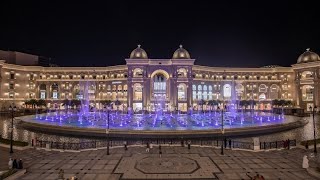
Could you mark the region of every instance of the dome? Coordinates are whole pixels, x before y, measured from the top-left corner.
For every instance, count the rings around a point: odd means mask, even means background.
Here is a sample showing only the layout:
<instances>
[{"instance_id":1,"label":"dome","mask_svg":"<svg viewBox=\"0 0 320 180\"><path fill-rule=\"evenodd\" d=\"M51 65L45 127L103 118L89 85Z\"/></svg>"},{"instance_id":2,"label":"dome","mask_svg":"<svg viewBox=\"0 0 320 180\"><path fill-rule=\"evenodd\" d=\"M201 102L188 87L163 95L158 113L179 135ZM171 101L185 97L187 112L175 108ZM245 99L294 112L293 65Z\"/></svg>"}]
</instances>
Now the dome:
<instances>
[{"instance_id":1,"label":"dome","mask_svg":"<svg viewBox=\"0 0 320 180\"><path fill-rule=\"evenodd\" d=\"M138 47L132 51L130 55L130 59L148 59L148 57L146 51L141 48L141 45L138 45Z\"/></svg>"},{"instance_id":2,"label":"dome","mask_svg":"<svg viewBox=\"0 0 320 180\"><path fill-rule=\"evenodd\" d=\"M297 63L305 63L309 62L318 61L320 60L319 55L309 50L311 49L309 47L304 53L300 55L297 61Z\"/></svg>"},{"instance_id":3,"label":"dome","mask_svg":"<svg viewBox=\"0 0 320 180\"><path fill-rule=\"evenodd\" d=\"M190 56L190 55L187 50L185 50L182 46L181 44L178 49L174 52L172 59L191 59Z\"/></svg>"}]
</instances>

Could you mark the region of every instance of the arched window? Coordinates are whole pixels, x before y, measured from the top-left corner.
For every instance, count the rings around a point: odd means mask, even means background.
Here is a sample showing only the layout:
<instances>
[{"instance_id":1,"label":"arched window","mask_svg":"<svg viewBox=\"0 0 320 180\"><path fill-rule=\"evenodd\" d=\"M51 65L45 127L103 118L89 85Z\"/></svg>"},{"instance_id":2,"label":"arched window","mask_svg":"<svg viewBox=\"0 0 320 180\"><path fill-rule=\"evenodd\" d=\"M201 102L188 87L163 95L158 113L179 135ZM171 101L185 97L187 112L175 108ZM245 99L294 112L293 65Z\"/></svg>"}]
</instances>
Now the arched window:
<instances>
[{"instance_id":1,"label":"arched window","mask_svg":"<svg viewBox=\"0 0 320 180\"><path fill-rule=\"evenodd\" d=\"M45 84L41 84L39 87L40 93L40 99L46 99L46 85Z\"/></svg>"},{"instance_id":2,"label":"arched window","mask_svg":"<svg viewBox=\"0 0 320 180\"><path fill-rule=\"evenodd\" d=\"M202 96L203 94L203 99L206 100L208 99L207 96L208 98L207 85L204 85L203 88L203 92Z\"/></svg>"},{"instance_id":3,"label":"arched window","mask_svg":"<svg viewBox=\"0 0 320 180\"><path fill-rule=\"evenodd\" d=\"M314 87L310 85L304 85L301 90L302 92L302 100L305 101L313 101L313 95Z\"/></svg>"},{"instance_id":4,"label":"arched window","mask_svg":"<svg viewBox=\"0 0 320 180\"><path fill-rule=\"evenodd\" d=\"M278 99L279 97L279 88L276 84L272 84L270 87L270 99Z\"/></svg>"},{"instance_id":5,"label":"arched window","mask_svg":"<svg viewBox=\"0 0 320 180\"><path fill-rule=\"evenodd\" d=\"M192 93L193 97L192 95L194 101L195 100L197 99L196 94L197 94L196 91L196 85L192 85L192 91L193 89Z\"/></svg>"},{"instance_id":6,"label":"arched window","mask_svg":"<svg viewBox=\"0 0 320 180\"><path fill-rule=\"evenodd\" d=\"M178 85L178 99L181 100L186 100L187 89L186 84L182 83Z\"/></svg>"},{"instance_id":7,"label":"arched window","mask_svg":"<svg viewBox=\"0 0 320 180\"><path fill-rule=\"evenodd\" d=\"M212 85L209 85L209 100L212 100L213 99L212 94L213 96L212 91Z\"/></svg>"},{"instance_id":8,"label":"arched window","mask_svg":"<svg viewBox=\"0 0 320 180\"><path fill-rule=\"evenodd\" d=\"M231 97L231 86L229 84L225 84L223 87L223 89L224 97L229 98Z\"/></svg>"},{"instance_id":9,"label":"arched window","mask_svg":"<svg viewBox=\"0 0 320 180\"><path fill-rule=\"evenodd\" d=\"M142 100L142 85L138 83L136 83L135 85L134 83L133 90L134 94L133 95L133 99L136 100Z\"/></svg>"},{"instance_id":10,"label":"arched window","mask_svg":"<svg viewBox=\"0 0 320 180\"><path fill-rule=\"evenodd\" d=\"M244 86L241 84L237 84L235 87L236 94L238 99L241 100L243 96L244 92Z\"/></svg>"},{"instance_id":11,"label":"arched window","mask_svg":"<svg viewBox=\"0 0 320 180\"><path fill-rule=\"evenodd\" d=\"M122 85L118 85L118 91L122 91Z\"/></svg>"},{"instance_id":12,"label":"arched window","mask_svg":"<svg viewBox=\"0 0 320 180\"><path fill-rule=\"evenodd\" d=\"M107 90L111 91L109 90L111 90L111 85L107 85Z\"/></svg>"},{"instance_id":13,"label":"arched window","mask_svg":"<svg viewBox=\"0 0 320 180\"><path fill-rule=\"evenodd\" d=\"M312 79L313 77L313 73L310 71L305 71L301 73L301 77L302 81L304 79Z\"/></svg>"},{"instance_id":14,"label":"arched window","mask_svg":"<svg viewBox=\"0 0 320 180\"><path fill-rule=\"evenodd\" d=\"M116 85L112 85L112 91L116 91Z\"/></svg>"},{"instance_id":15,"label":"arched window","mask_svg":"<svg viewBox=\"0 0 320 180\"><path fill-rule=\"evenodd\" d=\"M187 70L185 68L182 68L178 69L178 77L187 77Z\"/></svg>"},{"instance_id":16,"label":"arched window","mask_svg":"<svg viewBox=\"0 0 320 180\"><path fill-rule=\"evenodd\" d=\"M123 88L124 91L127 91L127 85L124 85Z\"/></svg>"},{"instance_id":17,"label":"arched window","mask_svg":"<svg viewBox=\"0 0 320 180\"><path fill-rule=\"evenodd\" d=\"M198 95L198 99L202 99L202 86L200 85L198 85L198 89L197 93Z\"/></svg>"},{"instance_id":18,"label":"arched window","mask_svg":"<svg viewBox=\"0 0 320 180\"><path fill-rule=\"evenodd\" d=\"M261 93L259 96L259 100L265 100L266 98L266 97L265 93Z\"/></svg>"},{"instance_id":19,"label":"arched window","mask_svg":"<svg viewBox=\"0 0 320 180\"><path fill-rule=\"evenodd\" d=\"M133 71L133 77L143 77L143 70L139 68L135 68Z\"/></svg>"},{"instance_id":20,"label":"arched window","mask_svg":"<svg viewBox=\"0 0 320 180\"><path fill-rule=\"evenodd\" d=\"M58 99L58 95L59 87L57 83L54 83L54 85L53 83L51 87L52 91L52 98L54 99Z\"/></svg>"},{"instance_id":21,"label":"arched window","mask_svg":"<svg viewBox=\"0 0 320 180\"><path fill-rule=\"evenodd\" d=\"M267 86L264 84L260 84L259 88L259 92L263 92L266 93L267 91Z\"/></svg>"}]
</instances>

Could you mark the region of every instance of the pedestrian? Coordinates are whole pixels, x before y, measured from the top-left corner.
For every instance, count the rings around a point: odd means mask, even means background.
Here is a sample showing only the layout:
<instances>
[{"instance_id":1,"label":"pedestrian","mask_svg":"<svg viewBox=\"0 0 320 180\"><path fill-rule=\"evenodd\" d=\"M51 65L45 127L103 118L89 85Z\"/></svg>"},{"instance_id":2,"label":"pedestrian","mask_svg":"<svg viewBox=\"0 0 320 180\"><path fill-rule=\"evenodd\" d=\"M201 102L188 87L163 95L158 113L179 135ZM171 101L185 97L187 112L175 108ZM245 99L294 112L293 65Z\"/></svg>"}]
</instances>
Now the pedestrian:
<instances>
[{"instance_id":1,"label":"pedestrian","mask_svg":"<svg viewBox=\"0 0 320 180\"><path fill-rule=\"evenodd\" d=\"M18 162L19 169L23 169L23 163L21 157L20 160Z\"/></svg>"},{"instance_id":2,"label":"pedestrian","mask_svg":"<svg viewBox=\"0 0 320 180\"><path fill-rule=\"evenodd\" d=\"M10 158L8 163L9 169L12 169L13 167L13 162L12 158Z\"/></svg>"},{"instance_id":3,"label":"pedestrian","mask_svg":"<svg viewBox=\"0 0 320 180\"><path fill-rule=\"evenodd\" d=\"M124 146L125 150L129 149L127 147L127 143L128 142L124 141Z\"/></svg>"},{"instance_id":4,"label":"pedestrian","mask_svg":"<svg viewBox=\"0 0 320 180\"><path fill-rule=\"evenodd\" d=\"M191 141L189 139L187 143L188 143L188 149L192 148L191 147Z\"/></svg>"},{"instance_id":5,"label":"pedestrian","mask_svg":"<svg viewBox=\"0 0 320 180\"><path fill-rule=\"evenodd\" d=\"M229 139L229 147L231 150L231 139Z\"/></svg>"},{"instance_id":6,"label":"pedestrian","mask_svg":"<svg viewBox=\"0 0 320 180\"><path fill-rule=\"evenodd\" d=\"M288 144L286 145L288 145L288 149L290 149L290 140L288 138L287 142L288 140Z\"/></svg>"},{"instance_id":7,"label":"pedestrian","mask_svg":"<svg viewBox=\"0 0 320 180\"><path fill-rule=\"evenodd\" d=\"M308 161L307 155L304 155L302 164L302 168L307 169L309 168L309 159Z\"/></svg>"},{"instance_id":8,"label":"pedestrian","mask_svg":"<svg viewBox=\"0 0 320 180\"><path fill-rule=\"evenodd\" d=\"M150 144L150 149L154 148L153 147L153 144L151 142Z\"/></svg>"},{"instance_id":9,"label":"pedestrian","mask_svg":"<svg viewBox=\"0 0 320 180\"><path fill-rule=\"evenodd\" d=\"M161 159L162 155L162 150L160 148L159 152L159 156Z\"/></svg>"},{"instance_id":10,"label":"pedestrian","mask_svg":"<svg viewBox=\"0 0 320 180\"><path fill-rule=\"evenodd\" d=\"M13 161L13 169L17 169L17 160L15 158Z\"/></svg>"},{"instance_id":11,"label":"pedestrian","mask_svg":"<svg viewBox=\"0 0 320 180\"><path fill-rule=\"evenodd\" d=\"M64 172L61 168L58 175L58 179L62 179L63 180L64 178Z\"/></svg>"},{"instance_id":12,"label":"pedestrian","mask_svg":"<svg viewBox=\"0 0 320 180\"><path fill-rule=\"evenodd\" d=\"M306 141L305 148L308 149L309 149L308 142L309 141Z\"/></svg>"},{"instance_id":13,"label":"pedestrian","mask_svg":"<svg viewBox=\"0 0 320 180\"><path fill-rule=\"evenodd\" d=\"M150 150L148 146L146 149L147 154L148 153L149 153Z\"/></svg>"}]
</instances>

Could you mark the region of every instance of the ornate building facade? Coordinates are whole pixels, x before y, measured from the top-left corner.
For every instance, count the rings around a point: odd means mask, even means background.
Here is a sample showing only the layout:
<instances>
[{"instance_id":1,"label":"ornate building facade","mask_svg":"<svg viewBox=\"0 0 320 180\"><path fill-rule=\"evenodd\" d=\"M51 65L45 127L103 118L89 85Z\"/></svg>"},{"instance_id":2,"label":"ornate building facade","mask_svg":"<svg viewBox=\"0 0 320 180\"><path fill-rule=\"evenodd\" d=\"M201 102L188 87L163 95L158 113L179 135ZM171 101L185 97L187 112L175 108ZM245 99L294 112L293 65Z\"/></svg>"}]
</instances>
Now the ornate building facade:
<instances>
[{"instance_id":1,"label":"ornate building facade","mask_svg":"<svg viewBox=\"0 0 320 180\"><path fill-rule=\"evenodd\" d=\"M186 111L190 108L195 108L200 101L218 100L228 102L235 102L229 100L253 100L257 102L254 108L262 110L271 108L271 100L276 99L283 99L293 101L294 106L303 108L307 111L309 106L319 105L320 93L320 57L309 49L298 57L297 63L290 67L268 66L260 68L235 68L213 67L194 65L195 60L190 55L181 45L174 53L171 59L149 59L147 53L139 45L126 60L126 65L121 65L106 67L47 67L13 64L7 63L5 59L0 61L1 82L0 87L0 95L2 107L11 102L22 105L27 99L45 99L49 107L56 106L61 106L61 102L65 99L80 99L88 97L93 107L101 108L101 100L121 101L120 109L132 108L135 112L143 109L152 111L159 107L168 111L175 109Z\"/></svg>"}]
</instances>

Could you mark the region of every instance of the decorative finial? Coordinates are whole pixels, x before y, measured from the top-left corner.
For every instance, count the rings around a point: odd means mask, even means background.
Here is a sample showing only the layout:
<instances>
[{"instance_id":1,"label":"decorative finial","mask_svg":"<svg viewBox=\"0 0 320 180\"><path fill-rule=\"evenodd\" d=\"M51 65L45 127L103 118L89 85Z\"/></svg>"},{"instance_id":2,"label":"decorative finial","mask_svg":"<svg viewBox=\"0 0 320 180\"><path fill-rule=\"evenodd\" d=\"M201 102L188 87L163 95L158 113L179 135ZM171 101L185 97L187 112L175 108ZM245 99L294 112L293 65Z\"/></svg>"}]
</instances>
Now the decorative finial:
<instances>
[{"instance_id":1,"label":"decorative finial","mask_svg":"<svg viewBox=\"0 0 320 180\"><path fill-rule=\"evenodd\" d=\"M307 48L306 51L310 51L310 48Z\"/></svg>"},{"instance_id":2,"label":"decorative finial","mask_svg":"<svg viewBox=\"0 0 320 180\"><path fill-rule=\"evenodd\" d=\"M138 48L142 47L140 46L142 45L138 44Z\"/></svg>"},{"instance_id":3,"label":"decorative finial","mask_svg":"<svg viewBox=\"0 0 320 180\"><path fill-rule=\"evenodd\" d=\"M179 47L182 48L183 47L180 43Z\"/></svg>"}]
</instances>

